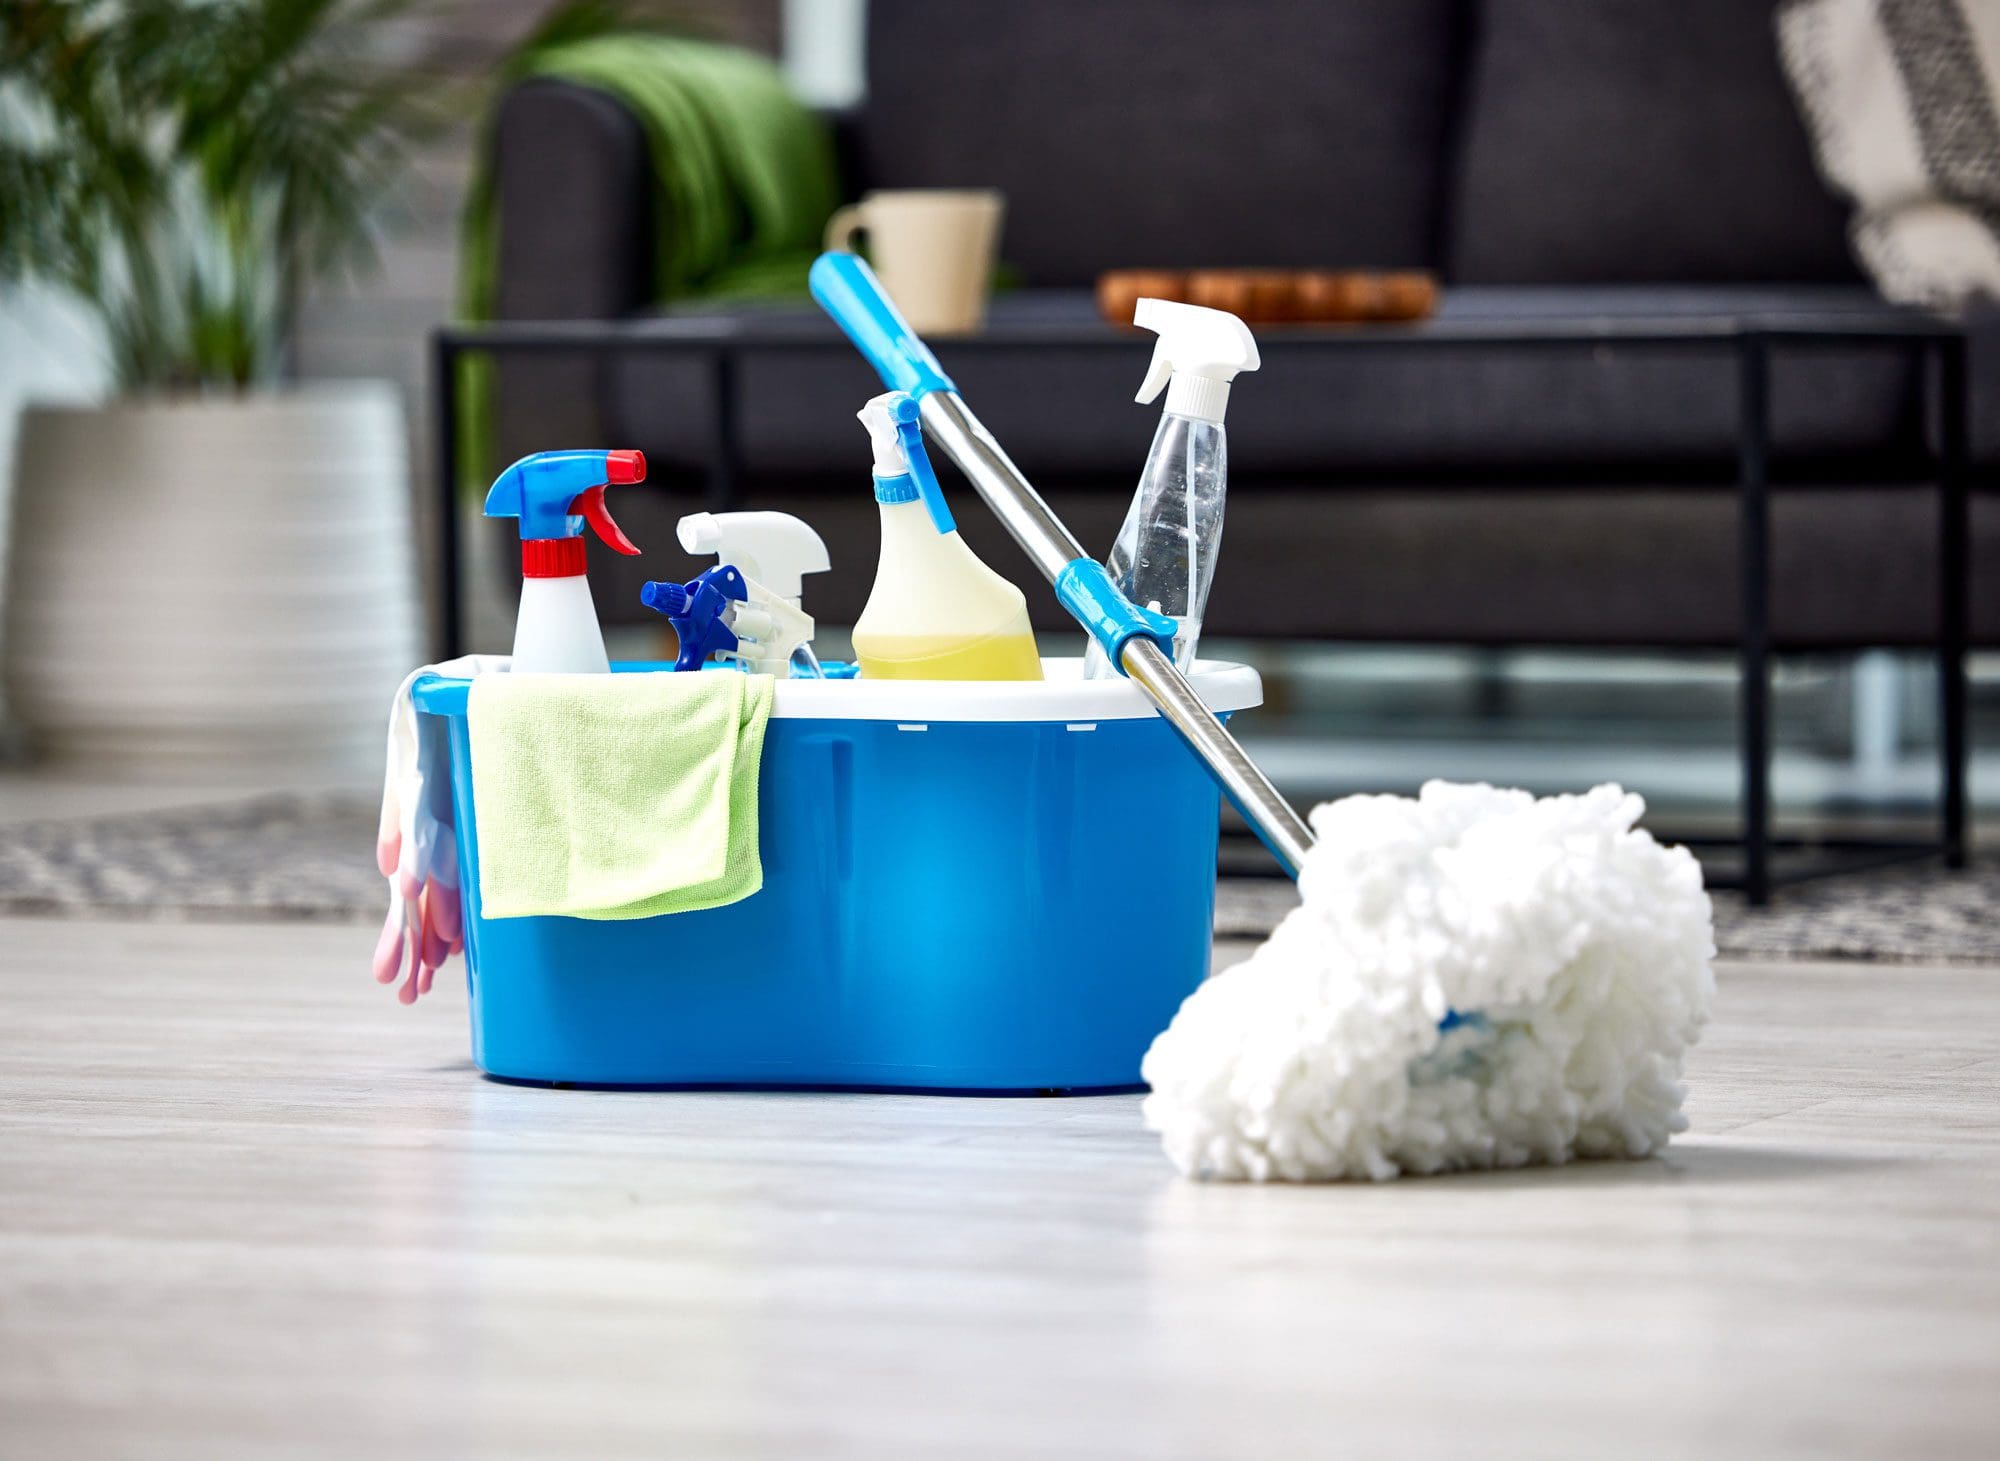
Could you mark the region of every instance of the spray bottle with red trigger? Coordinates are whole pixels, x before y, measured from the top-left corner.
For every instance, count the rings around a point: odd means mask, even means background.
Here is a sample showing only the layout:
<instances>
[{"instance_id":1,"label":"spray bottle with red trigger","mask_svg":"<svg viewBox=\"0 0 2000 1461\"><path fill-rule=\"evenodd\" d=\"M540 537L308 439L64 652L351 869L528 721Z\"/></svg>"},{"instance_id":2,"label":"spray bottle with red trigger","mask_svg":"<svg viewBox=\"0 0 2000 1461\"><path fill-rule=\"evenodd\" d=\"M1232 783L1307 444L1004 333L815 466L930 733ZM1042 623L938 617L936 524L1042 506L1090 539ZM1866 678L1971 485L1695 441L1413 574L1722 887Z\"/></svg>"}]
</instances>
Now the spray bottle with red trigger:
<instances>
[{"instance_id":1,"label":"spray bottle with red trigger","mask_svg":"<svg viewBox=\"0 0 2000 1461\"><path fill-rule=\"evenodd\" d=\"M518 518L522 550L523 581L511 665L512 672L607 673L610 665L586 576L586 553L582 533L585 523L608 545L627 556L640 553L609 515L604 503L605 486L642 482L646 466L641 452L592 450L536 453L516 461L496 479L484 503L486 516Z\"/></svg>"}]
</instances>

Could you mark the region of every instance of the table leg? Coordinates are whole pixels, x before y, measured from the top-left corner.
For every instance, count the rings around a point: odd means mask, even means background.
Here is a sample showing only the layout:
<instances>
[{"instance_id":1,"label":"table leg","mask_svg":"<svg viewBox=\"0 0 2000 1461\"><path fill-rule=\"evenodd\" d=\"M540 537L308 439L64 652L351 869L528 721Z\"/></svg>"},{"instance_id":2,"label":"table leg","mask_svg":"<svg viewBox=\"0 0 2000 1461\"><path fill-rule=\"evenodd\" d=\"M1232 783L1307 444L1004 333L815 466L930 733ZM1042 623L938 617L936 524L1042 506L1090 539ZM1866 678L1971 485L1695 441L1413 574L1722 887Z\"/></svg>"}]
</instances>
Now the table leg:
<instances>
[{"instance_id":1,"label":"table leg","mask_svg":"<svg viewBox=\"0 0 2000 1461\"><path fill-rule=\"evenodd\" d=\"M1941 821L1946 866L1957 869L1967 866L1967 760L1969 752L1967 671L1969 542L1969 510L1966 460L1966 340L1956 335L1938 343L1939 436L1938 473L1940 516L1938 669L1940 682Z\"/></svg>"},{"instance_id":2,"label":"table leg","mask_svg":"<svg viewBox=\"0 0 2000 1461\"><path fill-rule=\"evenodd\" d=\"M1739 531L1739 696L1744 896L1751 906L1764 906L1770 897L1770 661L1769 578L1770 566L1768 468L1769 442L1769 342L1764 336L1746 335L1739 342L1739 391L1738 450L1740 524Z\"/></svg>"},{"instance_id":3,"label":"table leg","mask_svg":"<svg viewBox=\"0 0 2000 1461\"><path fill-rule=\"evenodd\" d=\"M712 385L715 397L711 425L710 464L706 488L707 510L717 512L732 510L735 504L735 484L737 453L736 418L736 374L734 357L727 348L718 348L713 353Z\"/></svg>"},{"instance_id":4,"label":"table leg","mask_svg":"<svg viewBox=\"0 0 2000 1461\"><path fill-rule=\"evenodd\" d=\"M436 513L433 566L439 607L436 635L436 660L453 659L463 652L460 595L460 570L458 528L458 427L456 367L459 355L454 344L441 332L433 337L432 362L435 431L434 456Z\"/></svg>"}]
</instances>

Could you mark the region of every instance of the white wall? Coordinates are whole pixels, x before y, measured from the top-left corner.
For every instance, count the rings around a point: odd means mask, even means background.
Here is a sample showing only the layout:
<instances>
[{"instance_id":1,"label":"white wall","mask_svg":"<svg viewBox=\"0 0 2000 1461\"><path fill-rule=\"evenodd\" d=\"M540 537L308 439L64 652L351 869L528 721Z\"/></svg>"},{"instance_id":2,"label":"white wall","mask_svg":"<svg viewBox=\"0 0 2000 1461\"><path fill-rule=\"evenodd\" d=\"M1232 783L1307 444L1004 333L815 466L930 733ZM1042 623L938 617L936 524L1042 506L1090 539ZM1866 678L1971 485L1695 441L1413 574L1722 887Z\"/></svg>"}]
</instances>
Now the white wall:
<instances>
[{"instance_id":1,"label":"white wall","mask_svg":"<svg viewBox=\"0 0 2000 1461\"><path fill-rule=\"evenodd\" d=\"M816 108L837 108L853 105L862 98L865 76L863 45L867 0L785 0L782 15L782 62L787 79L797 96Z\"/></svg>"}]
</instances>

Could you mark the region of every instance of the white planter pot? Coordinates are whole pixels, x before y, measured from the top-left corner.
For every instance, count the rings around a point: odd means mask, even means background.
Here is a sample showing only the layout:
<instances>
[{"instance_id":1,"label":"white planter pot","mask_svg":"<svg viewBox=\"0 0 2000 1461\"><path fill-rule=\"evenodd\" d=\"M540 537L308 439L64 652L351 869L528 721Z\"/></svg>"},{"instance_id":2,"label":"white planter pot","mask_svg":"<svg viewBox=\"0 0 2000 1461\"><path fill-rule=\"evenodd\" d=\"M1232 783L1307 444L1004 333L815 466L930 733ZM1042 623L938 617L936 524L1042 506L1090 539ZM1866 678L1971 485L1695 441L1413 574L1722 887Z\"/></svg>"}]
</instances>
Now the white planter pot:
<instances>
[{"instance_id":1,"label":"white planter pot","mask_svg":"<svg viewBox=\"0 0 2000 1461\"><path fill-rule=\"evenodd\" d=\"M420 654L406 432L399 396L388 384L363 383L221 398L137 399L104 407L30 407L20 423L5 634L9 706L35 743L50 756L105 763L211 765L264 770L295 769L313 778L379 763L388 697Z\"/></svg>"}]
</instances>

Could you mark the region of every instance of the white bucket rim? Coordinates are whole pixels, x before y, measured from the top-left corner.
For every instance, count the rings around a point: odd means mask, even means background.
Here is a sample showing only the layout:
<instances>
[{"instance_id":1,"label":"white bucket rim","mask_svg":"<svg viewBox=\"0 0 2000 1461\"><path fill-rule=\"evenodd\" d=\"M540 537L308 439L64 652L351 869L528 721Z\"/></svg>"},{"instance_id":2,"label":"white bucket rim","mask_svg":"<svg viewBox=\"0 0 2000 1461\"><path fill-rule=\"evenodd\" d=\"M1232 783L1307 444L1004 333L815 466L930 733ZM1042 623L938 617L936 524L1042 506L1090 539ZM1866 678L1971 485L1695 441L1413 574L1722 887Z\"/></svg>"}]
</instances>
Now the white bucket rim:
<instances>
[{"instance_id":1,"label":"white bucket rim","mask_svg":"<svg viewBox=\"0 0 2000 1461\"><path fill-rule=\"evenodd\" d=\"M1140 687L1124 677L1086 681L1081 657L1043 657L1043 681L830 680L790 679L777 684L771 715L784 719L828 719L914 722L1083 722L1149 719L1158 712ZM1240 663L1197 660L1190 681L1209 709L1225 714L1254 707L1262 703L1261 678L1256 670Z\"/></svg>"},{"instance_id":2,"label":"white bucket rim","mask_svg":"<svg viewBox=\"0 0 2000 1461\"><path fill-rule=\"evenodd\" d=\"M1149 719L1158 712L1140 688L1124 677L1085 681L1081 657L1044 657L1042 681L828 680L792 679L777 682L771 713L777 719L893 722L910 726L961 723L1058 723L1076 725ZM1210 709L1223 715L1262 704L1262 679L1254 668L1235 662L1197 660L1190 682ZM621 673L668 672L665 666L620 665ZM447 679L433 683L448 694L452 686L469 686L470 681Z\"/></svg>"}]
</instances>

